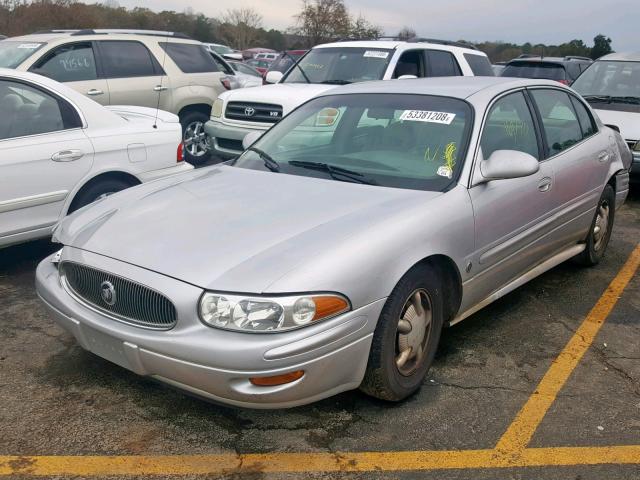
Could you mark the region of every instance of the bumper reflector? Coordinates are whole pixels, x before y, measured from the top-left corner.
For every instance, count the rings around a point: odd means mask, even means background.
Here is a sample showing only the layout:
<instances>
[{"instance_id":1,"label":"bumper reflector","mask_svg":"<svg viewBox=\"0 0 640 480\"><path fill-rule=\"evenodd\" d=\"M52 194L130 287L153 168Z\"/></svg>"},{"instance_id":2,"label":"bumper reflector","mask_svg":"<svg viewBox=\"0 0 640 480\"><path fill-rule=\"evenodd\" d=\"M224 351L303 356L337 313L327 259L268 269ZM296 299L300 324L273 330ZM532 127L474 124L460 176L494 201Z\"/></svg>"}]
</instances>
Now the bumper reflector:
<instances>
[{"instance_id":1,"label":"bumper reflector","mask_svg":"<svg viewBox=\"0 0 640 480\"><path fill-rule=\"evenodd\" d=\"M276 386L285 384L293 382L299 379L303 376L305 372L301 370L297 371L291 372L285 374L268 377L256 377L250 378L250 382L254 385L259 386Z\"/></svg>"}]
</instances>

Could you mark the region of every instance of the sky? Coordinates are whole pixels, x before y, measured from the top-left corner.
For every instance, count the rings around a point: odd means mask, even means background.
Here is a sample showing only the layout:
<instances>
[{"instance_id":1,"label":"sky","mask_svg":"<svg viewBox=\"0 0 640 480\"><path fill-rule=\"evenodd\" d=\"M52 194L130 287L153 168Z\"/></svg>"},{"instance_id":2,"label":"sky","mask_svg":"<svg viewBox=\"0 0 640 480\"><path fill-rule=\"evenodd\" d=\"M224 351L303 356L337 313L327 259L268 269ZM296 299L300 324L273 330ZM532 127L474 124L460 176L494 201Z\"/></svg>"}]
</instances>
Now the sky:
<instances>
[{"instance_id":1,"label":"sky","mask_svg":"<svg viewBox=\"0 0 640 480\"><path fill-rule=\"evenodd\" d=\"M640 38L636 32L637 24L638 0L400 0L344 0L353 15L361 14L371 22L381 26L389 36L395 34L404 26L412 27L420 36L454 40L463 39L474 42L499 40L521 44L527 41L533 43L558 44L575 39L581 39L590 46L595 35L602 33L613 39L612 46L615 51L640 51ZM285 29L294 23L294 15L300 10L301 0L192 0L188 2L177 0L117 0L121 6L131 8L136 6L149 8L156 11L165 10L183 11L189 7L210 17L218 17L228 8L251 7L263 15L263 27ZM85 0L91 4L95 0Z\"/></svg>"}]
</instances>

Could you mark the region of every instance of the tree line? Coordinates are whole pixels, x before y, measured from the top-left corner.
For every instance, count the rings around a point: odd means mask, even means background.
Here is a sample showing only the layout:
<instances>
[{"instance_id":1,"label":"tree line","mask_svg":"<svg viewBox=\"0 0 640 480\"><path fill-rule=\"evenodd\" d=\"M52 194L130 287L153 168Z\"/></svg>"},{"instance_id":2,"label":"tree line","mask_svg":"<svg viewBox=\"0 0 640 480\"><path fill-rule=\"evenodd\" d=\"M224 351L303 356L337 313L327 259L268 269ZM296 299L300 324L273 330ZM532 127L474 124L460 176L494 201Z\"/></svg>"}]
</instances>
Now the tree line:
<instances>
[{"instance_id":1,"label":"tree line","mask_svg":"<svg viewBox=\"0 0 640 480\"><path fill-rule=\"evenodd\" d=\"M101 28L151 29L182 32L203 42L224 43L241 50L252 47L264 47L276 50L307 48L320 43L341 39L352 39L379 38L384 30L361 16L353 16L348 10L343 0L301 0L301 10L293 18L293 25L284 31L264 28L262 16L251 8L229 9L218 18L212 18L188 8L183 12L167 11L155 12L147 8L137 7L129 10L118 5L117 0L109 0L96 4L87 4L72 0L0 0L0 34L12 36L52 29ZM496 41L476 43L476 47L485 52L493 62L506 61L523 54L554 56L576 55L597 58L611 51L611 39L602 34L594 37L594 46L588 46L581 40L574 40L558 45L547 45L526 43L521 45ZM416 37L415 30L405 27L397 33L398 38L409 39Z\"/></svg>"}]
</instances>

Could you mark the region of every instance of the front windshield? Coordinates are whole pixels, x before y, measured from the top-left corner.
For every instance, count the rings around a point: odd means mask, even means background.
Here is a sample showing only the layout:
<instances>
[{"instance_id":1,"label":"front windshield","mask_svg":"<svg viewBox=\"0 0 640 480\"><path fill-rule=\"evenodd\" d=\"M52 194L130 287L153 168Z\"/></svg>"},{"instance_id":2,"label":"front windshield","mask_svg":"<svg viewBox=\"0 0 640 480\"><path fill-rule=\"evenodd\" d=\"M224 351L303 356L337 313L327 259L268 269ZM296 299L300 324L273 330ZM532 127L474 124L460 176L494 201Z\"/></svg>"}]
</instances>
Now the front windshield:
<instances>
[{"instance_id":1,"label":"front windshield","mask_svg":"<svg viewBox=\"0 0 640 480\"><path fill-rule=\"evenodd\" d=\"M300 68L293 68L282 83L330 83L341 84L382 79L392 55L392 50L373 48L335 47L337 48L319 48L311 50L298 64Z\"/></svg>"},{"instance_id":2,"label":"front windshield","mask_svg":"<svg viewBox=\"0 0 640 480\"><path fill-rule=\"evenodd\" d=\"M45 43L17 41L12 41L4 40L0 42L0 68L16 68L25 60L44 45Z\"/></svg>"},{"instance_id":3,"label":"front windshield","mask_svg":"<svg viewBox=\"0 0 640 480\"><path fill-rule=\"evenodd\" d=\"M620 97L640 97L640 62L612 61L596 61L573 83L572 87L584 97L595 96Z\"/></svg>"},{"instance_id":4,"label":"front windshield","mask_svg":"<svg viewBox=\"0 0 640 480\"><path fill-rule=\"evenodd\" d=\"M443 191L455 181L464 161L472 118L472 108L461 99L420 95L384 94L354 94L322 97L312 100L285 117L237 159L233 164L237 167L260 170L270 170L279 174L292 174L389 187L435 191Z\"/></svg>"}]
</instances>

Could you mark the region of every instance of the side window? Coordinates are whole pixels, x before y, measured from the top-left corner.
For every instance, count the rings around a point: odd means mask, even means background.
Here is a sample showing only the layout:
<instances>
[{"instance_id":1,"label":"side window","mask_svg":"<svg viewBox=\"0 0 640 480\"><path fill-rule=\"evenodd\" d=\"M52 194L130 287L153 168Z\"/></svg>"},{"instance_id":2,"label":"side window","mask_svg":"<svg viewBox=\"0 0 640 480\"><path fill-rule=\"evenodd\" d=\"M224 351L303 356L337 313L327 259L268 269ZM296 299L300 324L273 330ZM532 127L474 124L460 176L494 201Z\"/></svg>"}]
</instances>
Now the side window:
<instances>
[{"instance_id":1,"label":"side window","mask_svg":"<svg viewBox=\"0 0 640 480\"><path fill-rule=\"evenodd\" d=\"M65 101L36 88L23 83L6 80L0 80L0 110L2 114L0 118L0 139L7 139L52 132L81 126L81 122L76 111Z\"/></svg>"},{"instance_id":2,"label":"side window","mask_svg":"<svg viewBox=\"0 0 640 480\"><path fill-rule=\"evenodd\" d=\"M411 50L403 53L399 59L394 72L393 78L398 78L404 75L412 75L419 78L425 76L424 59L421 50Z\"/></svg>"},{"instance_id":3,"label":"side window","mask_svg":"<svg viewBox=\"0 0 640 480\"><path fill-rule=\"evenodd\" d=\"M531 91L532 96L538 108L541 118L549 150L549 155L552 156L574 145L582 140L583 136L579 122L568 94L559 90L553 90L537 89Z\"/></svg>"},{"instance_id":4,"label":"side window","mask_svg":"<svg viewBox=\"0 0 640 480\"><path fill-rule=\"evenodd\" d=\"M540 158L537 138L533 120L529 107L522 92L518 92L507 95L496 101L489 111L484 127L481 140L481 147L484 160L488 159L492 153L498 150L514 150L528 153L536 158Z\"/></svg>"},{"instance_id":5,"label":"side window","mask_svg":"<svg viewBox=\"0 0 640 480\"><path fill-rule=\"evenodd\" d=\"M108 78L122 78L152 76L160 74L161 68L157 63L150 52L142 43L134 41L108 41L104 40L99 42L99 50L105 77Z\"/></svg>"},{"instance_id":6,"label":"side window","mask_svg":"<svg viewBox=\"0 0 640 480\"><path fill-rule=\"evenodd\" d=\"M577 115L582 131L582 138L585 139L591 136L597 132L597 128L594 120L592 116L582 102L580 102L576 97L571 96L571 101L573 105Z\"/></svg>"},{"instance_id":7,"label":"side window","mask_svg":"<svg viewBox=\"0 0 640 480\"><path fill-rule=\"evenodd\" d=\"M428 76L432 77L449 76L461 76L461 71L454 56L449 51L433 50L428 50L426 51L428 71Z\"/></svg>"},{"instance_id":8,"label":"side window","mask_svg":"<svg viewBox=\"0 0 640 480\"><path fill-rule=\"evenodd\" d=\"M60 82L84 81L97 79L97 73L95 59L93 49L91 43L86 42L84 43L76 43L62 46L55 49L49 53L34 66L31 71L48 77Z\"/></svg>"},{"instance_id":9,"label":"side window","mask_svg":"<svg viewBox=\"0 0 640 480\"><path fill-rule=\"evenodd\" d=\"M183 73L197 73L218 72L219 68L211 56L202 45L197 44L179 43L162 43L161 47L165 50L167 54Z\"/></svg>"},{"instance_id":10,"label":"side window","mask_svg":"<svg viewBox=\"0 0 640 480\"><path fill-rule=\"evenodd\" d=\"M495 76L494 72L487 56L482 55L478 55L474 54L464 53L464 57L469 65L475 77L476 76Z\"/></svg>"}]
</instances>

